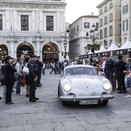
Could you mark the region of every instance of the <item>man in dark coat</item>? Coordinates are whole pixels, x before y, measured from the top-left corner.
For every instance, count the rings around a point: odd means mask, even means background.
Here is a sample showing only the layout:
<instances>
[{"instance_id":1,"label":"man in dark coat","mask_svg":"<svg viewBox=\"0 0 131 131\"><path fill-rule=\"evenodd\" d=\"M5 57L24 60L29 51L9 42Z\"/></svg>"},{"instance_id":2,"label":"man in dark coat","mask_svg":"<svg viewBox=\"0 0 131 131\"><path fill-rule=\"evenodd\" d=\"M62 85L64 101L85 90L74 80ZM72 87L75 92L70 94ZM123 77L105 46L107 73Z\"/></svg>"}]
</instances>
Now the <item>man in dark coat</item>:
<instances>
[{"instance_id":1,"label":"man in dark coat","mask_svg":"<svg viewBox=\"0 0 131 131\"><path fill-rule=\"evenodd\" d=\"M17 71L16 70L12 65L11 62L12 64L12 58L10 56L6 56L5 59L4 75L4 84L5 84L7 88L6 93L6 104L14 104L12 101L12 91L15 80L15 75L13 74Z\"/></svg>"},{"instance_id":2,"label":"man in dark coat","mask_svg":"<svg viewBox=\"0 0 131 131\"><path fill-rule=\"evenodd\" d=\"M106 59L104 71L106 78L109 79L113 86L113 79L111 78L113 78L114 64L115 63L109 55L108 55Z\"/></svg>"},{"instance_id":3,"label":"man in dark coat","mask_svg":"<svg viewBox=\"0 0 131 131\"><path fill-rule=\"evenodd\" d=\"M118 88L119 92L117 93L124 93L122 92L126 93L125 83L124 78L125 80L125 74L123 72L125 69L126 64L123 60L121 54L120 56L119 54L118 59L114 66L115 66L115 70L113 71L115 71L116 79L118 84Z\"/></svg>"},{"instance_id":4,"label":"man in dark coat","mask_svg":"<svg viewBox=\"0 0 131 131\"><path fill-rule=\"evenodd\" d=\"M29 80L30 86L29 101L31 102L35 102L40 98L36 98L35 95L36 88L38 76L38 70L35 60L36 62L37 57L38 56L34 55L30 58L32 58L31 61L30 60L27 66L29 69Z\"/></svg>"}]
</instances>

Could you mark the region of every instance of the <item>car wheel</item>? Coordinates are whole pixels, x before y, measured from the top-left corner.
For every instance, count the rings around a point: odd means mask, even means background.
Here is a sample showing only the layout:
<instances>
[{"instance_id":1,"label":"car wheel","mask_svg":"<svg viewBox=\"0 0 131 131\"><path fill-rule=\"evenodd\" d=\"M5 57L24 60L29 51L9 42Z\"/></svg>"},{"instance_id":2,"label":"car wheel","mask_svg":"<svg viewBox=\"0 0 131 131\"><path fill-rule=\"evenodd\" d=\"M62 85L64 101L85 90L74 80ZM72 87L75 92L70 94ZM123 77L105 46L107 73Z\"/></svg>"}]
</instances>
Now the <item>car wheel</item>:
<instances>
[{"instance_id":1,"label":"car wheel","mask_svg":"<svg viewBox=\"0 0 131 131\"><path fill-rule=\"evenodd\" d=\"M67 101L62 101L62 105L65 106L67 106Z\"/></svg>"},{"instance_id":2,"label":"car wheel","mask_svg":"<svg viewBox=\"0 0 131 131\"><path fill-rule=\"evenodd\" d=\"M107 105L108 104L108 100L103 100L102 103L102 105Z\"/></svg>"}]
</instances>

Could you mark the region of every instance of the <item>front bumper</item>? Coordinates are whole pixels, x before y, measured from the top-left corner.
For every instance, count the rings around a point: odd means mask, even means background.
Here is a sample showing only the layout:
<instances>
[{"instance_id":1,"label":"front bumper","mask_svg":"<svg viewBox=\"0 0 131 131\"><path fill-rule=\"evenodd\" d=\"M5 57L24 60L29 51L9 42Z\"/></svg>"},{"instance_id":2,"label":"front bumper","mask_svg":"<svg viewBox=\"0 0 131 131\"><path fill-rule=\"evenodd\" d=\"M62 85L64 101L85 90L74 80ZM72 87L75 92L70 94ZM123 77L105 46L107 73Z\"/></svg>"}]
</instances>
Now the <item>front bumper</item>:
<instances>
[{"instance_id":1,"label":"front bumper","mask_svg":"<svg viewBox=\"0 0 131 131\"><path fill-rule=\"evenodd\" d=\"M114 95L102 94L98 96L76 96L74 93L73 95L65 96L60 96L60 100L65 101L74 101L75 102L81 100L102 100L100 101L112 99L114 98Z\"/></svg>"}]
</instances>

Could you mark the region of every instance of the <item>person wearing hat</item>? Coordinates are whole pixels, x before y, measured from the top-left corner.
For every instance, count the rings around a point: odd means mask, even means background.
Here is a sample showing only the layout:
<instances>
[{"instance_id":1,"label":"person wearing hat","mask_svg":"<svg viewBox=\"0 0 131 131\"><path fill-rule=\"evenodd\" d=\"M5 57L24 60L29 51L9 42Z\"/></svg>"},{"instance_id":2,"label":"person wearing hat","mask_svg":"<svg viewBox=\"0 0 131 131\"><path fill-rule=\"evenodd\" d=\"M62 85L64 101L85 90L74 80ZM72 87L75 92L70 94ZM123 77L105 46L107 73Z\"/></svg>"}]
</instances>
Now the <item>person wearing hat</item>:
<instances>
[{"instance_id":1,"label":"person wearing hat","mask_svg":"<svg viewBox=\"0 0 131 131\"><path fill-rule=\"evenodd\" d=\"M118 93L126 93L125 82L125 75L123 71L124 71L126 66L126 62L124 62L122 58L123 58L122 55L118 55L118 59L115 63L114 65L115 69L114 70L114 75L116 76L117 84L118 82L118 87L117 90L118 88Z\"/></svg>"},{"instance_id":2,"label":"person wearing hat","mask_svg":"<svg viewBox=\"0 0 131 131\"><path fill-rule=\"evenodd\" d=\"M38 65L36 64L37 56L35 55L34 54L31 58L31 59L28 64L27 66L29 69L29 84L30 86L29 99L30 102L35 102L40 99L38 98L36 98L35 95L37 82L38 76Z\"/></svg>"},{"instance_id":3,"label":"person wearing hat","mask_svg":"<svg viewBox=\"0 0 131 131\"><path fill-rule=\"evenodd\" d=\"M107 55L105 63L104 72L107 79L109 79L112 84L113 84L113 79L111 78L113 78L114 64L116 62L113 61L111 56Z\"/></svg>"},{"instance_id":4,"label":"person wearing hat","mask_svg":"<svg viewBox=\"0 0 131 131\"><path fill-rule=\"evenodd\" d=\"M6 90L6 104L14 104L12 101L12 91L15 80L15 75L13 74L17 71L16 70L12 65L11 62L12 64L12 58L10 56L6 56L5 59L4 75L4 83L7 89Z\"/></svg>"}]
</instances>

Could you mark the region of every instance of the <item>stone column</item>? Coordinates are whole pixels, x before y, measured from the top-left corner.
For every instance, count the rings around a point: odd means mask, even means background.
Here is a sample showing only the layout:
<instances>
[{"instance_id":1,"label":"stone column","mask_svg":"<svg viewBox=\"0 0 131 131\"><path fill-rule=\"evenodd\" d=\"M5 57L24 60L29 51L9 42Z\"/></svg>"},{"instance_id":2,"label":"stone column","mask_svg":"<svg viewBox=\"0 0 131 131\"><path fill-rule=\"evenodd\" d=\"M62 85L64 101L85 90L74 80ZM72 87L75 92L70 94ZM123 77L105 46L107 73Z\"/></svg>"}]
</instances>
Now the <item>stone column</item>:
<instances>
[{"instance_id":1,"label":"stone column","mask_svg":"<svg viewBox=\"0 0 131 131\"><path fill-rule=\"evenodd\" d=\"M37 38L37 50L36 48L37 54L35 55L40 56L40 45L39 38Z\"/></svg>"},{"instance_id":2,"label":"stone column","mask_svg":"<svg viewBox=\"0 0 131 131\"><path fill-rule=\"evenodd\" d=\"M32 26L32 30L35 31L36 29L36 25L35 18L36 20L35 15L35 11L32 11L32 15L31 13L32 18L31 22Z\"/></svg>"},{"instance_id":3,"label":"stone column","mask_svg":"<svg viewBox=\"0 0 131 131\"><path fill-rule=\"evenodd\" d=\"M43 30L43 21L44 21L43 16L43 12L41 11L39 11L39 29L42 30ZM45 24L46 23L44 23L44 24Z\"/></svg>"},{"instance_id":4,"label":"stone column","mask_svg":"<svg viewBox=\"0 0 131 131\"><path fill-rule=\"evenodd\" d=\"M42 49L40 49L40 61L44 62L43 61Z\"/></svg>"},{"instance_id":5,"label":"stone column","mask_svg":"<svg viewBox=\"0 0 131 131\"><path fill-rule=\"evenodd\" d=\"M6 21L6 27L5 25L6 29L6 30L10 30L10 16L11 18L9 11L10 10L6 10L6 17L5 15L6 19L5 23Z\"/></svg>"},{"instance_id":6,"label":"stone column","mask_svg":"<svg viewBox=\"0 0 131 131\"><path fill-rule=\"evenodd\" d=\"M18 30L18 25L19 27L18 22L19 24L18 19L18 15L16 10L14 10L13 13L13 18L14 16L13 23L15 24L12 25L14 30Z\"/></svg>"},{"instance_id":7,"label":"stone column","mask_svg":"<svg viewBox=\"0 0 131 131\"><path fill-rule=\"evenodd\" d=\"M62 51L60 49L59 54L59 60L60 62L63 61L62 56Z\"/></svg>"},{"instance_id":8,"label":"stone column","mask_svg":"<svg viewBox=\"0 0 131 131\"><path fill-rule=\"evenodd\" d=\"M56 23L57 21L57 28L56 26L57 31L60 31L61 27L61 22L60 24L61 21L60 12L57 12L57 16L56 19L57 17Z\"/></svg>"},{"instance_id":9,"label":"stone column","mask_svg":"<svg viewBox=\"0 0 131 131\"><path fill-rule=\"evenodd\" d=\"M12 39L11 44L11 50L10 48L11 52L11 57L15 58L14 57L14 44Z\"/></svg>"}]
</instances>

